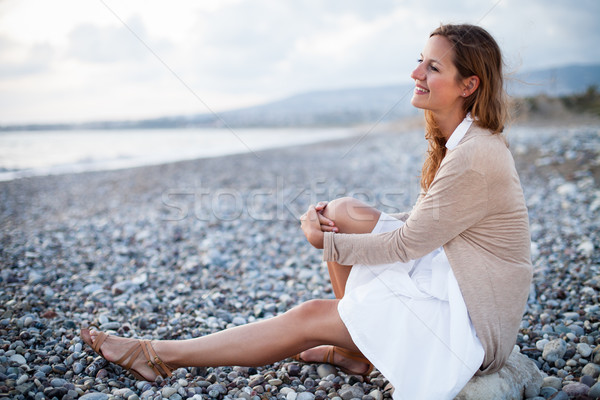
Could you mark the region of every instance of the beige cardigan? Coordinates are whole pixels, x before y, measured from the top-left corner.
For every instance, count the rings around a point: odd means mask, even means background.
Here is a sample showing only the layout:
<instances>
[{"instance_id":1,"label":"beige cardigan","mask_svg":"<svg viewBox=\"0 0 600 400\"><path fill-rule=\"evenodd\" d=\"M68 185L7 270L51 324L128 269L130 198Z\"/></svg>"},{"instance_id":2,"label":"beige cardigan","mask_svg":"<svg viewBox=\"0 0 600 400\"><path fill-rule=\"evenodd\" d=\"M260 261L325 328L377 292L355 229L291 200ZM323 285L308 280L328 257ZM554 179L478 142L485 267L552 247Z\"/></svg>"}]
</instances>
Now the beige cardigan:
<instances>
[{"instance_id":1,"label":"beige cardigan","mask_svg":"<svg viewBox=\"0 0 600 400\"><path fill-rule=\"evenodd\" d=\"M496 372L503 366L514 346L517 333L528 296L532 275L528 215L521 186L512 157L502 137L473 125L456 147L448 151L426 195L420 197L410 213L394 215L406 223L396 231L379 234L343 234L325 233L323 259L346 265L362 264L373 265L398 261L405 262L419 258L439 247L443 246L460 288L472 322L485 351L485 356L478 375Z\"/></svg>"}]
</instances>

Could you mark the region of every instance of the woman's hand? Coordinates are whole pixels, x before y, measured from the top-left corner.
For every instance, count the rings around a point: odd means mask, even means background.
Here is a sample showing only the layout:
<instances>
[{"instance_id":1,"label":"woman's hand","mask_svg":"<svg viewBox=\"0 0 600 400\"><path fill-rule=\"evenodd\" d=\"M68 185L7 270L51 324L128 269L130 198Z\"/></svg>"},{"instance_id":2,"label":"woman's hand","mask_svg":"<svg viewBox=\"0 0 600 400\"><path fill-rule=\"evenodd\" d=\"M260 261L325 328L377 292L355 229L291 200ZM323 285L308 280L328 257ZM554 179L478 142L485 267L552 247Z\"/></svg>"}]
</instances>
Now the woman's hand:
<instances>
[{"instance_id":1,"label":"woman's hand","mask_svg":"<svg viewBox=\"0 0 600 400\"><path fill-rule=\"evenodd\" d=\"M301 216L301 227L306 237L310 244L319 249L323 249L324 232L339 232L339 229L335 225L334 221L324 216L323 212L329 202L321 201L314 206L310 206L305 214Z\"/></svg>"},{"instance_id":2,"label":"woman's hand","mask_svg":"<svg viewBox=\"0 0 600 400\"><path fill-rule=\"evenodd\" d=\"M339 230L335 225L334 221L325 217L323 213L328 203L327 201L322 201L315 204L315 209L319 218L320 225L323 232L338 232Z\"/></svg>"},{"instance_id":3,"label":"woman's hand","mask_svg":"<svg viewBox=\"0 0 600 400\"><path fill-rule=\"evenodd\" d=\"M321 227L320 216L322 217L318 211L317 213L316 207L311 205L308 209L307 212L300 217L301 223L301 227L309 243L313 246L318 249L322 249L324 241L324 233Z\"/></svg>"}]
</instances>

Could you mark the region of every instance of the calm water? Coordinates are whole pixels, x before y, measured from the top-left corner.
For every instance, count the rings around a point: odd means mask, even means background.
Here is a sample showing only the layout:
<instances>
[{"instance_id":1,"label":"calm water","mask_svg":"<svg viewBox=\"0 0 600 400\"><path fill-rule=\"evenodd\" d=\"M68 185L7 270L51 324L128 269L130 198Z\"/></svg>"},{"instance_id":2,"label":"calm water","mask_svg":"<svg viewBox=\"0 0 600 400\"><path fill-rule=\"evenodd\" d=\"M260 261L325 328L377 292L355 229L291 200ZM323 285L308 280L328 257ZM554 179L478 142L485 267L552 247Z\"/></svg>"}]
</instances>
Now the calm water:
<instances>
[{"instance_id":1,"label":"calm water","mask_svg":"<svg viewBox=\"0 0 600 400\"><path fill-rule=\"evenodd\" d=\"M357 134L352 129L237 129L233 131L222 129L195 129L136 130L40 131L0 132L0 182L28 176L49 175L89 171L108 170L166 163L183 160L257 151L264 149L309 143L346 137Z\"/></svg>"}]
</instances>

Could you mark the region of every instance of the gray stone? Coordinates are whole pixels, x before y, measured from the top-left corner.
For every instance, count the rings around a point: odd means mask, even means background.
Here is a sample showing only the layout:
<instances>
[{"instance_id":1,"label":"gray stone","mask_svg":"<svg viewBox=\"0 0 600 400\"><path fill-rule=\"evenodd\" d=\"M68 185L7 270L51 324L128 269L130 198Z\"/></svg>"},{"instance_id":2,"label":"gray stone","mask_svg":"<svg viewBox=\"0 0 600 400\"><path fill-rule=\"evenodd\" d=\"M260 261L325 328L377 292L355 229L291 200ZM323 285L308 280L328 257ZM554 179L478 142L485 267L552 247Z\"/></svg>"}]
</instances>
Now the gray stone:
<instances>
[{"instance_id":1,"label":"gray stone","mask_svg":"<svg viewBox=\"0 0 600 400\"><path fill-rule=\"evenodd\" d=\"M317 367L317 374L318 374L320 378L324 378L332 374L337 374L337 369L333 366L329 364L322 364Z\"/></svg>"},{"instance_id":2,"label":"gray stone","mask_svg":"<svg viewBox=\"0 0 600 400\"><path fill-rule=\"evenodd\" d=\"M89 393L85 394L78 399L80 400L108 400L108 395L104 393L100 393L96 392L94 393Z\"/></svg>"},{"instance_id":3,"label":"gray stone","mask_svg":"<svg viewBox=\"0 0 600 400\"><path fill-rule=\"evenodd\" d=\"M594 378L588 375L584 375L580 377L579 381L584 384L588 386L588 387L592 387L596 382Z\"/></svg>"},{"instance_id":4,"label":"gray stone","mask_svg":"<svg viewBox=\"0 0 600 400\"><path fill-rule=\"evenodd\" d=\"M55 397L61 399L67 394L68 390L64 387L56 388L49 387L44 389L44 395L51 399ZM92 400L87 398L83 400ZM97 399L92 399L95 400Z\"/></svg>"},{"instance_id":5,"label":"gray stone","mask_svg":"<svg viewBox=\"0 0 600 400\"><path fill-rule=\"evenodd\" d=\"M592 356L592 361L597 364L600 364L600 346L596 346L593 351Z\"/></svg>"},{"instance_id":6,"label":"gray stone","mask_svg":"<svg viewBox=\"0 0 600 400\"><path fill-rule=\"evenodd\" d=\"M595 399L600 398L600 382L596 382L591 388L588 393L588 397Z\"/></svg>"},{"instance_id":7,"label":"gray stone","mask_svg":"<svg viewBox=\"0 0 600 400\"><path fill-rule=\"evenodd\" d=\"M177 393L177 389L172 387L165 387L161 390L161 394L163 398L169 398L176 393Z\"/></svg>"},{"instance_id":8,"label":"gray stone","mask_svg":"<svg viewBox=\"0 0 600 400\"><path fill-rule=\"evenodd\" d=\"M313 400L315 399L315 395L313 393L307 392L302 392L297 394L296 400Z\"/></svg>"},{"instance_id":9,"label":"gray stone","mask_svg":"<svg viewBox=\"0 0 600 400\"><path fill-rule=\"evenodd\" d=\"M26 364L26 360L22 355L18 354L14 354L9 357L9 360L12 362L18 363L16 364L22 365Z\"/></svg>"},{"instance_id":10,"label":"gray stone","mask_svg":"<svg viewBox=\"0 0 600 400\"><path fill-rule=\"evenodd\" d=\"M476 376L472 378L454 400L523 400L525 391L536 396L539 392L543 381L543 376L533 361L515 349L511 354L503 368L496 373L484 376Z\"/></svg>"},{"instance_id":11,"label":"gray stone","mask_svg":"<svg viewBox=\"0 0 600 400\"><path fill-rule=\"evenodd\" d=\"M558 391L556 388L548 386L549 387L542 387L540 391L540 395L545 398L549 398L554 394L558 392Z\"/></svg>"},{"instance_id":12,"label":"gray stone","mask_svg":"<svg viewBox=\"0 0 600 400\"><path fill-rule=\"evenodd\" d=\"M560 391L558 392L549 399L553 400L569 400L569 396L564 392L562 391Z\"/></svg>"},{"instance_id":13,"label":"gray stone","mask_svg":"<svg viewBox=\"0 0 600 400\"><path fill-rule=\"evenodd\" d=\"M369 393L369 394L373 399L378 400L383 400L383 395L381 391L377 389L374 390Z\"/></svg>"},{"instance_id":14,"label":"gray stone","mask_svg":"<svg viewBox=\"0 0 600 400\"><path fill-rule=\"evenodd\" d=\"M590 387L582 383L578 382L574 382L568 384L563 387L562 391L564 392L571 397L578 396L587 395L590 389Z\"/></svg>"},{"instance_id":15,"label":"gray stone","mask_svg":"<svg viewBox=\"0 0 600 400\"><path fill-rule=\"evenodd\" d=\"M592 352L592 348L586 343L578 343L577 346L577 351L582 357L586 358L590 356Z\"/></svg>"},{"instance_id":16,"label":"gray stone","mask_svg":"<svg viewBox=\"0 0 600 400\"><path fill-rule=\"evenodd\" d=\"M566 352L567 348L566 342L562 339L556 339L551 341L544 346L543 354L542 355L543 359L549 362L554 362L559 359L563 357Z\"/></svg>"},{"instance_id":17,"label":"gray stone","mask_svg":"<svg viewBox=\"0 0 600 400\"><path fill-rule=\"evenodd\" d=\"M73 370L75 374L78 374L82 372L85 368L83 364L78 362L75 362L73 365Z\"/></svg>"},{"instance_id":18,"label":"gray stone","mask_svg":"<svg viewBox=\"0 0 600 400\"><path fill-rule=\"evenodd\" d=\"M209 392L214 391L219 394L226 394L227 392L227 391L226 387L220 384L213 384L209 386L208 385L207 391Z\"/></svg>"},{"instance_id":19,"label":"gray stone","mask_svg":"<svg viewBox=\"0 0 600 400\"><path fill-rule=\"evenodd\" d=\"M362 398L364 394L364 390L359 387L355 386L351 386L340 390L339 391L338 393L343 400L350 400L354 398Z\"/></svg>"},{"instance_id":20,"label":"gray stone","mask_svg":"<svg viewBox=\"0 0 600 400\"><path fill-rule=\"evenodd\" d=\"M549 343L549 340L547 339L541 339L537 341L536 342L536 348L541 351L543 351L544 348L547 343Z\"/></svg>"},{"instance_id":21,"label":"gray stone","mask_svg":"<svg viewBox=\"0 0 600 400\"><path fill-rule=\"evenodd\" d=\"M54 378L50 381L50 385L53 387L62 387L68 382L64 379L58 378Z\"/></svg>"},{"instance_id":22,"label":"gray stone","mask_svg":"<svg viewBox=\"0 0 600 400\"><path fill-rule=\"evenodd\" d=\"M557 390L561 390L562 388L562 381L560 378L553 376L549 376L544 378L543 379L542 387L551 387L556 389Z\"/></svg>"}]
</instances>

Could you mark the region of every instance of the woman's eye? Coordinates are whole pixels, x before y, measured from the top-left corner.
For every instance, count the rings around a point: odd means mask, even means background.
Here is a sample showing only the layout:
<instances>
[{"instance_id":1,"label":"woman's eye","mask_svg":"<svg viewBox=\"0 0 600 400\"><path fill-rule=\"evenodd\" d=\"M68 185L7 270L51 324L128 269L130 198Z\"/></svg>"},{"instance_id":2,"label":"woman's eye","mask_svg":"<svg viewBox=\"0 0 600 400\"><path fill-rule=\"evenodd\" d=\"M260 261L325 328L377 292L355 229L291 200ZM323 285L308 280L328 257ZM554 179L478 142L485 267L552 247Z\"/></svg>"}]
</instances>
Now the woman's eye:
<instances>
[{"instance_id":1,"label":"woman's eye","mask_svg":"<svg viewBox=\"0 0 600 400\"><path fill-rule=\"evenodd\" d=\"M438 68L437 68L433 66L428 67L433 71L435 72L439 72Z\"/></svg>"},{"instance_id":2,"label":"woman's eye","mask_svg":"<svg viewBox=\"0 0 600 400\"><path fill-rule=\"evenodd\" d=\"M417 63L419 63L419 64L423 62L423 60L424 59L421 58L417 59Z\"/></svg>"}]
</instances>

